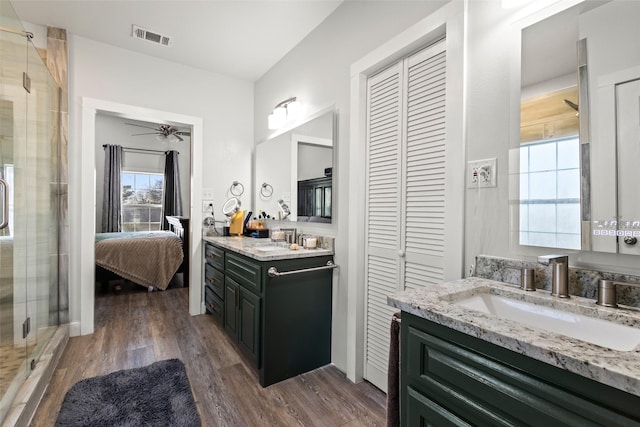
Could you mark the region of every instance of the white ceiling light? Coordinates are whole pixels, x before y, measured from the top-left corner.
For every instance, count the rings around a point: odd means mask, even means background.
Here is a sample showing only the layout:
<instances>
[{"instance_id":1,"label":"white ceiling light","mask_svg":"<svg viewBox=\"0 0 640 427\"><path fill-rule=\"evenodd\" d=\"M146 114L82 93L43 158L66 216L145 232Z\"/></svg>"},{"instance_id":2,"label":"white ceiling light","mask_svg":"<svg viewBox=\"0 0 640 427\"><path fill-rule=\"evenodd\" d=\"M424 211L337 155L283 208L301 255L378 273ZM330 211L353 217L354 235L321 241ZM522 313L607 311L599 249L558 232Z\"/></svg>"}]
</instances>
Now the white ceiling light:
<instances>
[{"instance_id":1,"label":"white ceiling light","mask_svg":"<svg viewBox=\"0 0 640 427\"><path fill-rule=\"evenodd\" d=\"M296 120L301 117L302 113L302 106L300 102L295 100L290 103L286 106L287 112L287 118L290 120Z\"/></svg>"},{"instance_id":2,"label":"white ceiling light","mask_svg":"<svg viewBox=\"0 0 640 427\"><path fill-rule=\"evenodd\" d=\"M268 117L268 125L269 129L277 129L281 127L286 123L287 119L287 111L285 107L276 107L273 111Z\"/></svg>"},{"instance_id":3,"label":"white ceiling light","mask_svg":"<svg viewBox=\"0 0 640 427\"><path fill-rule=\"evenodd\" d=\"M291 122L297 120L302 116L303 112L302 104L295 97L291 97L277 104L274 108L272 112L268 117L268 128L272 130L278 129L284 126L287 122Z\"/></svg>"}]
</instances>

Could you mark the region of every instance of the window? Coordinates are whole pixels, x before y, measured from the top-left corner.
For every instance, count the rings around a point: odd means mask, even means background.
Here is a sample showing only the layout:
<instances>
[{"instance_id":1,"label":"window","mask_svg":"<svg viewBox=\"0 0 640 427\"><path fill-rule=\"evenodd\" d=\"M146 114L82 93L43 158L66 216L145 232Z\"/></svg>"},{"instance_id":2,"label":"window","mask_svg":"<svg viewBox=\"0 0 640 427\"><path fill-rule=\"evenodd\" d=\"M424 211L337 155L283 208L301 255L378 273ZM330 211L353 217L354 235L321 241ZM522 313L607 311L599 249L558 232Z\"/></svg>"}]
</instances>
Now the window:
<instances>
[{"instance_id":1,"label":"window","mask_svg":"<svg viewBox=\"0 0 640 427\"><path fill-rule=\"evenodd\" d=\"M161 174L129 172L122 172L122 213L123 231L144 231L161 230L162 226L162 203L164 184L164 176Z\"/></svg>"},{"instance_id":2,"label":"window","mask_svg":"<svg viewBox=\"0 0 640 427\"><path fill-rule=\"evenodd\" d=\"M581 238L580 233L581 226L580 207L580 166L579 141L577 137L521 145L520 153L520 244L525 245L575 249L580 249Z\"/></svg>"}]
</instances>

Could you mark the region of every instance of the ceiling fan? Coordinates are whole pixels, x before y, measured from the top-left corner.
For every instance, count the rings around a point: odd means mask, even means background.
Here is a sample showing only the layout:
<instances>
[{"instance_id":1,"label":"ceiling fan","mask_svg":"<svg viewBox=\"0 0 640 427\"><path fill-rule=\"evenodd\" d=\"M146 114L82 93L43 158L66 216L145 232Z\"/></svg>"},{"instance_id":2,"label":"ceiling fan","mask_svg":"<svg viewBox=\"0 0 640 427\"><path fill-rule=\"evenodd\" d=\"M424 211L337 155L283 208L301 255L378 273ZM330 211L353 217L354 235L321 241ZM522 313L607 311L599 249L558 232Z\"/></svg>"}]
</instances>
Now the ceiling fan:
<instances>
[{"instance_id":1,"label":"ceiling fan","mask_svg":"<svg viewBox=\"0 0 640 427\"><path fill-rule=\"evenodd\" d=\"M148 132L136 134L132 134L132 136L146 135L150 135L155 134L157 139L161 141L166 139L170 142L181 142L185 140L181 136L191 136L191 132L186 131L182 131L170 125L164 124L160 124L155 127L141 125L130 123L125 123L125 124L144 128L153 130L153 132Z\"/></svg>"}]
</instances>

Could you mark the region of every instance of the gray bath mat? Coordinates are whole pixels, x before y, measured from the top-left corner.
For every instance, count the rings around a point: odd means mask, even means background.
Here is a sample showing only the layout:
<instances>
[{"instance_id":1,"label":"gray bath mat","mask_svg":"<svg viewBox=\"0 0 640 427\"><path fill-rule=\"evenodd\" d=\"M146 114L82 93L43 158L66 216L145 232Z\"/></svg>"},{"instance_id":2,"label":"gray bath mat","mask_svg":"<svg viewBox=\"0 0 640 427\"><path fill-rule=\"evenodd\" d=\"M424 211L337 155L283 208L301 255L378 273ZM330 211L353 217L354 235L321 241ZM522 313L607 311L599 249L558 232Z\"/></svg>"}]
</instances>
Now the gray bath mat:
<instances>
[{"instance_id":1,"label":"gray bath mat","mask_svg":"<svg viewBox=\"0 0 640 427\"><path fill-rule=\"evenodd\" d=\"M200 426L200 421L184 365L178 358L157 362L145 367L123 370L105 375L82 380L77 383L67 392L55 426L179 426L183 427Z\"/></svg>"}]
</instances>

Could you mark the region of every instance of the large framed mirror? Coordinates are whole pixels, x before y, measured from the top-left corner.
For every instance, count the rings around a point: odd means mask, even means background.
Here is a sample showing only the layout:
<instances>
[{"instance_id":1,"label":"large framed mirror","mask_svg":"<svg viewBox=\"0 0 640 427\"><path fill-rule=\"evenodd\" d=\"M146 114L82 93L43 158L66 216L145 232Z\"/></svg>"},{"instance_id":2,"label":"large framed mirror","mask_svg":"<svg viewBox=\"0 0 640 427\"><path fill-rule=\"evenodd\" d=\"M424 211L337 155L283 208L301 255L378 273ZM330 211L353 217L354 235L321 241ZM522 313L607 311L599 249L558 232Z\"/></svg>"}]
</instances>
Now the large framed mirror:
<instances>
[{"instance_id":1,"label":"large framed mirror","mask_svg":"<svg viewBox=\"0 0 640 427\"><path fill-rule=\"evenodd\" d=\"M335 207L333 193L334 183L333 169L335 150L335 108L326 108L297 123L294 127L277 133L256 145L254 163L255 194L254 216L264 214L272 218L303 222L331 223Z\"/></svg>"},{"instance_id":2,"label":"large framed mirror","mask_svg":"<svg viewBox=\"0 0 640 427\"><path fill-rule=\"evenodd\" d=\"M521 47L521 81L520 138L512 144L509 160L512 219L511 230L518 245L640 255L640 199L637 195L637 180L632 173L640 161L640 45L640 26L636 23L640 12L640 2L614 1L585 1L523 29Z\"/></svg>"}]
</instances>

